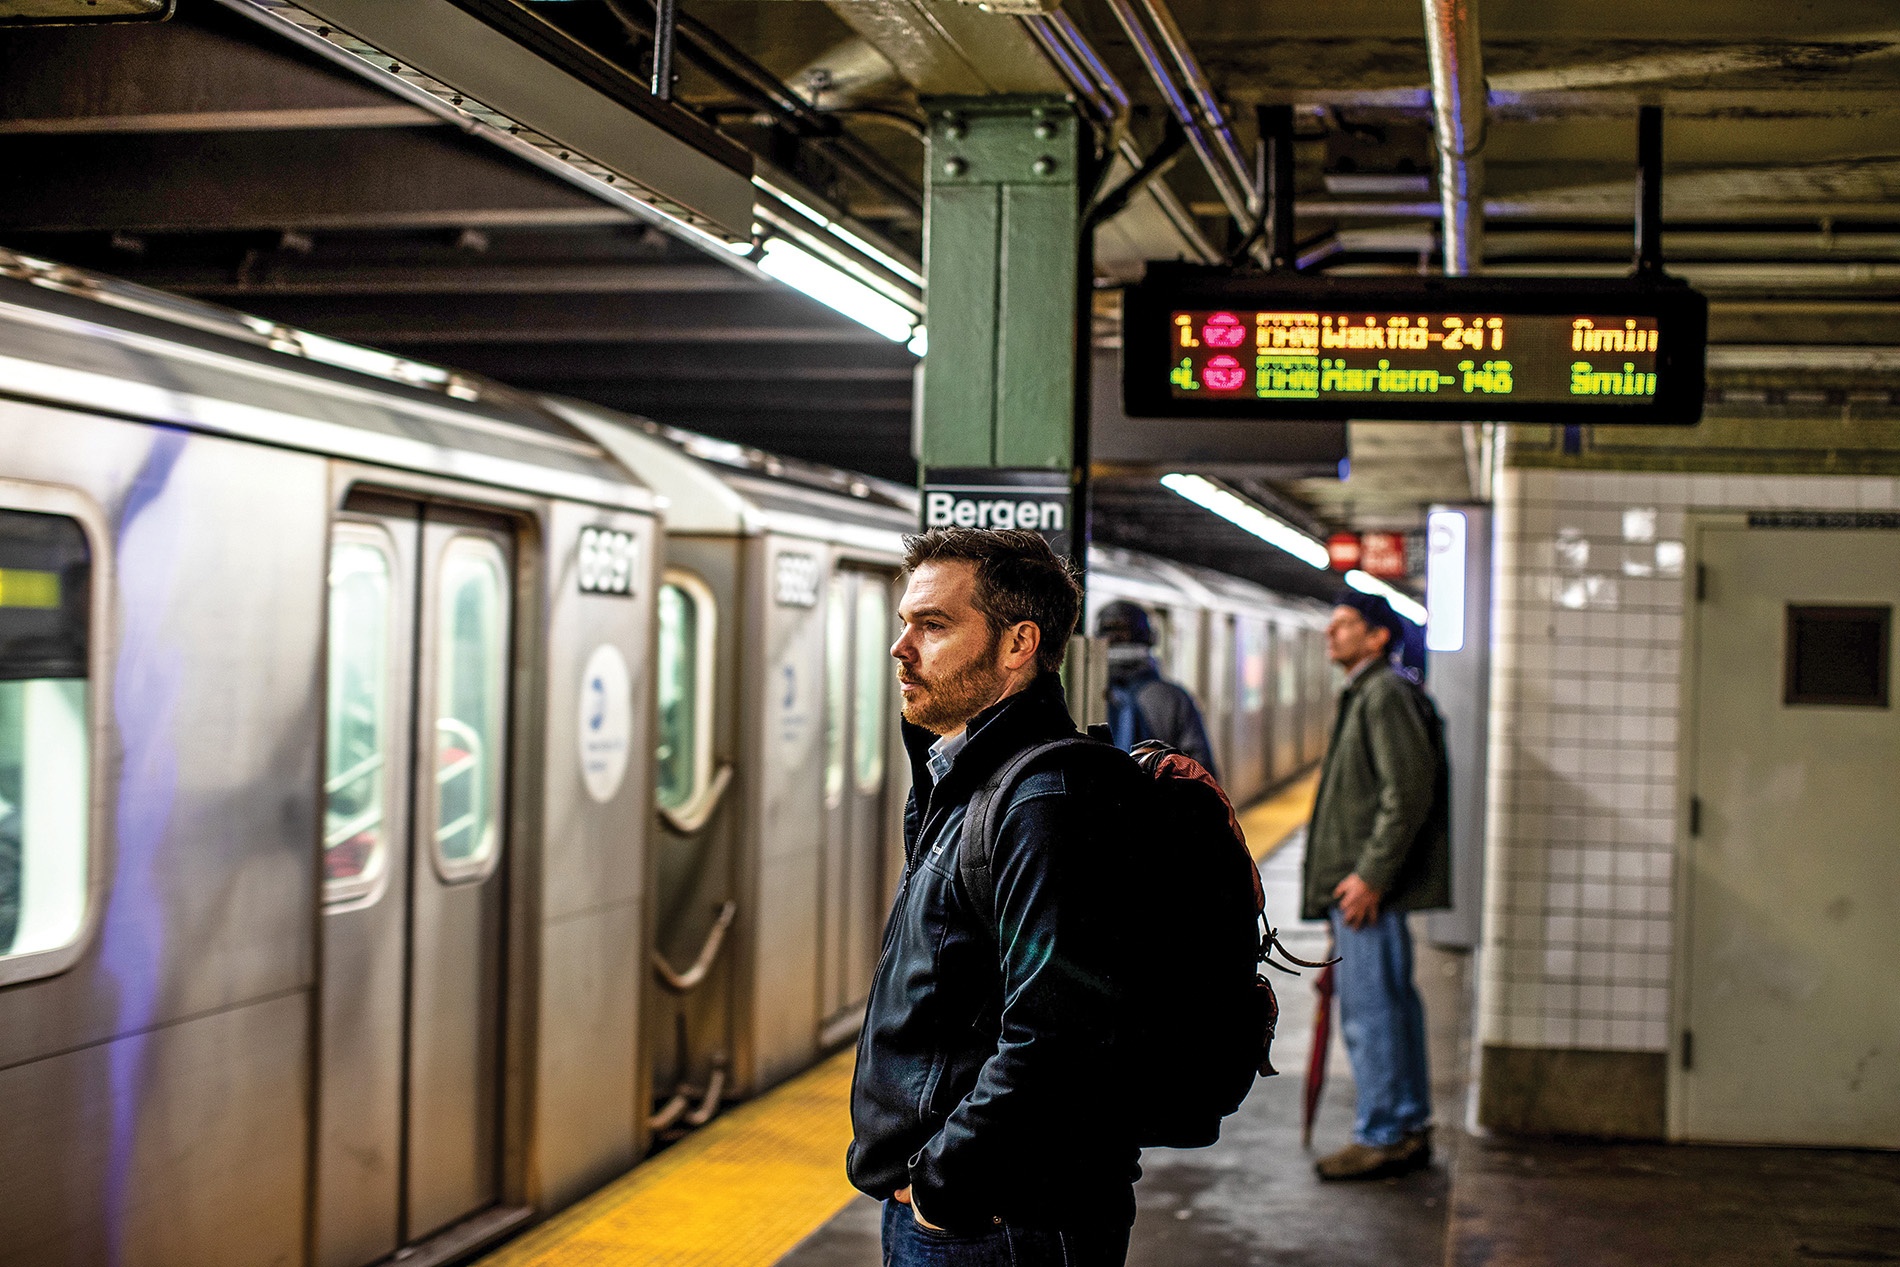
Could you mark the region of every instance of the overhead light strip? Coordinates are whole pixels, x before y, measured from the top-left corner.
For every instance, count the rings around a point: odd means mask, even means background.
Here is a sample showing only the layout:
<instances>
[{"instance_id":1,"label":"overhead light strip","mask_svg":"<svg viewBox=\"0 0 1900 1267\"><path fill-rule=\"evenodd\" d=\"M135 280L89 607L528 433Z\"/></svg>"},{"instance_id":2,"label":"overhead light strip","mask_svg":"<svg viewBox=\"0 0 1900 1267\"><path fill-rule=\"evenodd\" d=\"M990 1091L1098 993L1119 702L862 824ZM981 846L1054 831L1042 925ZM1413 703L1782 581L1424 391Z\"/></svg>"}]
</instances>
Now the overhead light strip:
<instances>
[{"instance_id":1,"label":"overhead light strip","mask_svg":"<svg viewBox=\"0 0 1900 1267\"><path fill-rule=\"evenodd\" d=\"M1426 626L1428 613L1426 607L1389 584L1358 569L1346 572L1344 579L1347 585L1363 593L1384 597L1397 613L1418 626Z\"/></svg>"},{"instance_id":2,"label":"overhead light strip","mask_svg":"<svg viewBox=\"0 0 1900 1267\"><path fill-rule=\"evenodd\" d=\"M764 242L757 265L760 270L894 342L909 343L918 331L914 313L786 237L771 237Z\"/></svg>"},{"instance_id":3,"label":"overhead light strip","mask_svg":"<svg viewBox=\"0 0 1900 1267\"><path fill-rule=\"evenodd\" d=\"M800 219L780 212L774 204L776 199L759 202L754 212L767 228L793 241L861 284L876 291L921 319L925 309L921 294L886 275L880 270L868 267L851 253L842 249L823 231L816 231Z\"/></svg>"},{"instance_id":4,"label":"overhead light strip","mask_svg":"<svg viewBox=\"0 0 1900 1267\"><path fill-rule=\"evenodd\" d=\"M1269 513L1261 507L1198 475L1173 473L1161 477L1160 483L1172 492L1230 522L1317 570L1326 571L1330 566L1330 556L1324 543Z\"/></svg>"},{"instance_id":5,"label":"overhead light strip","mask_svg":"<svg viewBox=\"0 0 1900 1267\"><path fill-rule=\"evenodd\" d=\"M922 287L925 278L918 267L853 231L850 227L763 176L755 174L752 179L754 186L861 253L874 263L913 286Z\"/></svg>"}]
</instances>

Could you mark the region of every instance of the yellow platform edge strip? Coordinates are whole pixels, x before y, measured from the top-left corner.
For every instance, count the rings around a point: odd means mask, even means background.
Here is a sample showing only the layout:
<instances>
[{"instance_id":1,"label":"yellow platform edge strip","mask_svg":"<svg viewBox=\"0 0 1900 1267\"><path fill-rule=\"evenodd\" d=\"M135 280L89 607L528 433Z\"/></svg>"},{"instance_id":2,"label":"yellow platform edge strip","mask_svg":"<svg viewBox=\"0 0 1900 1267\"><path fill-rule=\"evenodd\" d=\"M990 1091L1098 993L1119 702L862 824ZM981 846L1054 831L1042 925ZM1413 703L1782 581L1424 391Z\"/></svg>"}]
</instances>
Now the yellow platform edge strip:
<instances>
[{"instance_id":1,"label":"yellow platform edge strip","mask_svg":"<svg viewBox=\"0 0 1900 1267\"><path fill-rule=\"evenodd\" d=\"M1295 831L1310 820L1318 789L1319 771L1316 767L1267 799L1241 812L1238 816L1250 849L1257 863L1263 862L1291 839Z\"/></svg>"},{"instance_id":2,"label":"yellow platform edge strip","mask_svg":"<svg viewBox=\"0 0 1900 1267\"><path fill-rule=\"evenodd\" d=\"M487 1267L769 1267L838 1213L856 1195L845 1177L844 1160L851 1133L848 1106L854 1052L847 1050L753 1101L732 1110L656 1157L481 1261Z\"/></svg>"}]
</instances>

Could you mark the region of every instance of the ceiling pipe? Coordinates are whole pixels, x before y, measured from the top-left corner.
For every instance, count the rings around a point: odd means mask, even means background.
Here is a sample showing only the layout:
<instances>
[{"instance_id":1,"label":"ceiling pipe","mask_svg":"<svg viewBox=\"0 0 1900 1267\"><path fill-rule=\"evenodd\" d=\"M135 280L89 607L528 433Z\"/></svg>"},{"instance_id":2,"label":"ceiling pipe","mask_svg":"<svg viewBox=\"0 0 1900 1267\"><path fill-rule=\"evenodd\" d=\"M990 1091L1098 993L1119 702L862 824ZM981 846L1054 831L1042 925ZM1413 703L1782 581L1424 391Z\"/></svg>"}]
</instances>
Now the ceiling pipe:
<instances>
[{"instance_id":1,"label":"ceiling pipe","mask_svg":"<svg viewBox=\"0 0 1900 1267\"><path fill-rule=\"evenodd\" d=\"M1170 112L1182 126L1192 147L1213 184L1226 210L1243 234L1252 226L1253 210L1244 178L1236 175L1208 135L1199 112L1176 83L1158 47L1144 25L1131 0L1106 0L1162 96Z\"/></svg>"},{"instance_id":2,"label":"ceiling pipe","mask_svg":"<svg viewBox=\"0 0 1900 1267\"><path fill-rule=\"evenodd\" d=\"M1047 18L1048 25L1082 64L1114 106L1118 114L1125 117L1130 107L1129 95L1068 15L1058 10Z\"/></svg>"},{"instance_id":3,"label":"ceiling pipe","mask_svg":"<svg viewBox=\"0 0 1900 1267\"><path fill-rule=\"evenodd\" d=\"M1180 73L1183 83L1198 107L1210 141L1230 174L1246 194L1246 205L1250 214L1257 215L1261 206L1260 191L1251 184L1251 172L1232 133L1219 100L1165 0L1139 0L1142 9L1154 26Z\"/></svg>"},{"instance_id":4,"label":"ceiling pipe","mask_svg":"<svg viewBox=\"0 0 1900 1267\"><path fill-rule=\"evenodd\" d=\"M1022 24L1050 62L1086 102L1091 112L1113 128L1119 128L1125 117L1127 103L1113 104L1105 94L1098 80L1077 56L1075 52L1061 36L1050 19L1038 16L1026 16L1021 19Z\"/></svg>"},{"instance_id":5,"label":"ceiling pipe","mask_svg":"<svg viewBox=\"0 0 1900 1267\"><path fill-rule=\"evenodd\" d=\"M1026 16L1020 19L1053 63L1090 104L1115 136L1116 150L1132 171L1140 171L1148 161L1125 127L1130 105L1130 95L1069 16L1059 11L1049 16ZM1190 248L1204 263L1219 258L1189 209L1163 180L1148 180L1144 191Z\"/></svg>"},{"instance_id":6,"label":"ceiling pipe","mask_svg":"<svg viewBox=\"0 0 1900 1267\"><path fill-rule=\"evenodd\" d=\"M1483 251L1483 148L1486 137L1486 94L1479 33L1477 0L1423 0L1431 79L1435 142L1439 159L1439 185L1443 224L1444 273L1456 276L1481 271Z\"/></svg>"},{"instance_id":7,"label":"ceiling pipe","mask_svg":"<svg viewBox=\"0 0 1900 1267\"><path fill-rule=\"evenodd\" d=\"M1423 0L1432 90L1434 141L1438 154L1443 270L1447 275L1460 276L1481 271L1483 255L1483 148L1486 131L1486 90L1482 70L1477 0ZM1488 500L1497 458L1496 425L1468 423L1462 428L1470 495L1481 501Z\"/></svg>"}]
</instances>

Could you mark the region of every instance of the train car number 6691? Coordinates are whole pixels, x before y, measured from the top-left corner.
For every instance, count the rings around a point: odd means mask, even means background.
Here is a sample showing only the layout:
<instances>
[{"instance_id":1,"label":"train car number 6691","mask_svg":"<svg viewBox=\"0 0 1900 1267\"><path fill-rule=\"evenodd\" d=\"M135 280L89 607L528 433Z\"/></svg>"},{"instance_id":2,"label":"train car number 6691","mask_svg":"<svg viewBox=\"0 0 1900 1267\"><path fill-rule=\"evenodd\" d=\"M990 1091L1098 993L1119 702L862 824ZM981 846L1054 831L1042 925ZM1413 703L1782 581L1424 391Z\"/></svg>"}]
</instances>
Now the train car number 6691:
<instances>
[{"instance_id":1,"label":"train car number 6691","mask_svg":"<svg viewBox=\"0 0 1900 1267\"><path fill-rule=\"evenodd\" d=\"M577 568L579 590L584 593L632 597L636 538L632 533L597 527L581 529L579 536Z\"/></svg>"}]
</instances>

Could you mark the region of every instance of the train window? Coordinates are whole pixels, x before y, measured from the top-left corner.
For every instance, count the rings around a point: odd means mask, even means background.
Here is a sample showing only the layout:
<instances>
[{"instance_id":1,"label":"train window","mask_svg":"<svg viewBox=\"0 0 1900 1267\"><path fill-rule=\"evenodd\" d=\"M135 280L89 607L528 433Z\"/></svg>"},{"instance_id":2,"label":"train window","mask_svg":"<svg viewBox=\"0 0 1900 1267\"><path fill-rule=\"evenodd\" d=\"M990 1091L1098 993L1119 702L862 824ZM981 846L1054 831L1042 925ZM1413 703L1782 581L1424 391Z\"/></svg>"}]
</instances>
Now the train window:
<instances>
[{"instance_id":1,"label":"train window","mask_svg":"<svg viewBox=\"0 0 1900 1267\"><path fill-rule=\"evenodd\" d=\"M506 561L498 544L485 538L460 535L443 550L436 609L434 834L437 865L445 880L482 875L498 851L502 817L509 622Z\"/></svg>"},{"instance_id":2,"label":"train window","mask_svg":"<svg viewBox=\"0 0 1900 1267\"><path fill-rule=\"evenodd\" d=\"M1788 606L1786 617L1784 704L1887 708L1889 704L1889 668L1892 615L1891 606Z\"/></svg>"},{"instance_id":3,"label":"train window","mask_svg":"<svg viewBox=\"0 0 1900 1267\"><path fill-rule=\"evenodd\" d=\"M883 780L885 757L885 721L889 684L895 668L887 643L890 633L889 595L882 577L866 574L860 577L856 610L857 679L855 686L854 767L857 789L863 793L875 792Z\"/></svg>"},{"instance_id":4,"label":"train window","mask_svg":"<svg viewBox=\"0 0 1900 1267\"><path fill-rule=\"evenodd\" d=\"M372 893L386 866L388 826L385 815L389 777L392 562L383 534L365 525L341 524L337 529L330 556L323 859L326 902L344 901Z\"/></svg>"},{"instance_id":5,"label":"train window","mask_svg":"<svg viewBox=\"0 0 1900 1267\"><path fill-rule=\"evenodd\" d=\"M74 947L85 926L90 882L90 686L89 657L91 554L86 535L75 519L55 514L0 509L0 962ZM21 971L0 970L0 982L43 972L20 965Z\"/></svg>"},{"instance_id":6,"label":"train window","mask_svg":"<svg viewBox=\"0 0 1900 1267\"><path fill-rule=\"evenodd\" d=\"M697 802L711 782L711 735L709 729L716 612L711 591L695 576L670 570L659 594L658 698L659 726L657 801L662 810L681 811Z\"/></svg>"},{"instance_id":7,"label":"train window","mask_svg":"<svg viewBox=\"0 0 1900 1267\"><path fill-rule=\"evenodd\" d=\"M846 780L848 709L850 686L850 644L849 573L838 571L831 575L826 604L826 758L824 787L826 804L834 806L841 802Z\"/></svg>"}]
</instances>

